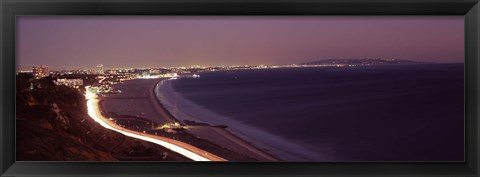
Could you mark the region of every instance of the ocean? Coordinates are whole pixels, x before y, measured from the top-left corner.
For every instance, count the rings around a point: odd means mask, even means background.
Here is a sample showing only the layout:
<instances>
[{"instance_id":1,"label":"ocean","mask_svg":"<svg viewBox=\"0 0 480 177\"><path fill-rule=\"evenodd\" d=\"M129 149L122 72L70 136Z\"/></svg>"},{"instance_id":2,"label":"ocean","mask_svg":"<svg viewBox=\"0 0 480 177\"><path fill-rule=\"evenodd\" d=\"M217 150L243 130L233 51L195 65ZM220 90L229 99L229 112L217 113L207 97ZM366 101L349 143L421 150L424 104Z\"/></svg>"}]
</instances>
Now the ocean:
<instances>
[{"instance_id":1,"label":"ocean","mask_svg":"<svg viewBox=\"0 0 480 177\"><path fill-rule=\"evenodd\" d=\"M304 68L289 68L221 71L200 73L201 78L185 78L162 81L156 88L157 96L164 106L179 120L190 120L209 123L213 125L227 125L230 131L285 161L464 161L464 64L421 64L419 65L400 65L334 68L326 67Z\"/></svg>"}]
</instances>

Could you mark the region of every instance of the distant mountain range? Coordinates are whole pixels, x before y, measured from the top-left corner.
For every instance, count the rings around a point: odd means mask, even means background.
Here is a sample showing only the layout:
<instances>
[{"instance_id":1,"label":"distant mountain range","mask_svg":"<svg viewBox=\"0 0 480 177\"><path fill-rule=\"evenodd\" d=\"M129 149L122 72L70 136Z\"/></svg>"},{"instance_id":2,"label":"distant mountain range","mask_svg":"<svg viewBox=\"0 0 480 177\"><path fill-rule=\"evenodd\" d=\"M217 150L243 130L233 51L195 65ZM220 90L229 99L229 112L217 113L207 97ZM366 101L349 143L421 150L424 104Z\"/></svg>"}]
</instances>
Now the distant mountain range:
<instances>
[{"instance_id":1,"label":"distant mountain range","mask_svg":"<svg viewBox=\"0 0 480 177\"><path fill-rule=\"evenodd\" d=\"M301 65L351 65L384 65L403 64L426 64L431 62L423 62L407 60L394 59L374 58L361 58L359 59L327 59L309 62L303 63L298 64Z\"/></svg>"}]
</instances>

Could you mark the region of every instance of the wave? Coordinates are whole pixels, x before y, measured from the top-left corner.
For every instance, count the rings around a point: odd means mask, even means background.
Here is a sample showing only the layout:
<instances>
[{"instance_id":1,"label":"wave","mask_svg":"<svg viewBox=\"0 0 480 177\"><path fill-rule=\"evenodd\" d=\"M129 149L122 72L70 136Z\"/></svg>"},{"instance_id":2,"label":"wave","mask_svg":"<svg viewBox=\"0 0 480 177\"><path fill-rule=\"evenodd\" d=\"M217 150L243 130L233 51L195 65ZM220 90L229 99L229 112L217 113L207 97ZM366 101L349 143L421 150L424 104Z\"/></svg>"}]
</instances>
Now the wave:
<instances>
[{"instance_id":1,"label":"wave","mask_svg":"<svg viewBox=\"0 0 480 177\"><path fill-rule=\"evenodd\" d=\"M183 97L180 93L176 92L172 85L172 79L160 81L155 88L155 93L157 98L164 107L177 119L181 121L189 120L199 122L207 123L213 125L227 125L230 132L262 149L264 149L274 156L283 160L294 161L321 161L332 160L325 155L318 154L317 152L309 150L294 142L294 140L290 140L244 123L231 117L221 115L214 112Z\"/></svg>"}]
</instances>

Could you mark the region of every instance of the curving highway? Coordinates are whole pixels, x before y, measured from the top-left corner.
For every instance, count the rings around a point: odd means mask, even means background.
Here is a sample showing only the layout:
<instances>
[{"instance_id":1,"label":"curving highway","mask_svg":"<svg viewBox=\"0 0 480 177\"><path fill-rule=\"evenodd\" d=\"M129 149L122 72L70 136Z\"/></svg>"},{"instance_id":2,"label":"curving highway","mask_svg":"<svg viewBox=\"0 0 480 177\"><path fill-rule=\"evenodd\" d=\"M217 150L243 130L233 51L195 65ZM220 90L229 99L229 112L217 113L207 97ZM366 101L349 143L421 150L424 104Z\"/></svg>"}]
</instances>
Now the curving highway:
<instances>
[{"instance_id":1,"label":"curving highway","mask_svg":"<svg viewBox=\"0 0 480 177\"><path fill-rule=\"evenodd\" d=\"M89 116L105 128L113 130L127 136L139 139L160 145L164 147L180 154L195 161L227 161L224 159L211 153L205 151L186 143L168 138L153 135L134 131L132 130L126 129L120 126L106 118L102 116L98 103L99 101L95 94L89 90L89 87L86 87L86 91L87 107Z\"/></svg>"}]
</instances>

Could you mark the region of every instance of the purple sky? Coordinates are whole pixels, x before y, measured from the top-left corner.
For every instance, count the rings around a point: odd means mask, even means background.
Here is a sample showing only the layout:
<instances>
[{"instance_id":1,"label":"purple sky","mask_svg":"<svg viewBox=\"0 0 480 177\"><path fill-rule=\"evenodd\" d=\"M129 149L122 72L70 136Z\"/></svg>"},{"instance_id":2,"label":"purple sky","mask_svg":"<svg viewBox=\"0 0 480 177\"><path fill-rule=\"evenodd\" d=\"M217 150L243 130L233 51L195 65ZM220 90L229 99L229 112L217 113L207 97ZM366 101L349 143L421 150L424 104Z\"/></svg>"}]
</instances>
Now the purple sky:
<instances>
[{"instance_id":1,"label":"purple sky","mask_svg":"<svg viewBox=\"0 0 480 177\"><path fill-rule=\"evenodd\" d=\"M284 16L260 17L205 16L201 17L184 16L17 16L17 68L30 70L32 65L48 64L51 69L63 69L94 68L96 64L104 64L105 68L124 67L152 67L206 65L210 66L256 64L291 64L330 58L349 58L376 57L406 59L421 61L446 62L464 62L464 16L304 16L288 17Z\"/></svg>"}]
</instances>

